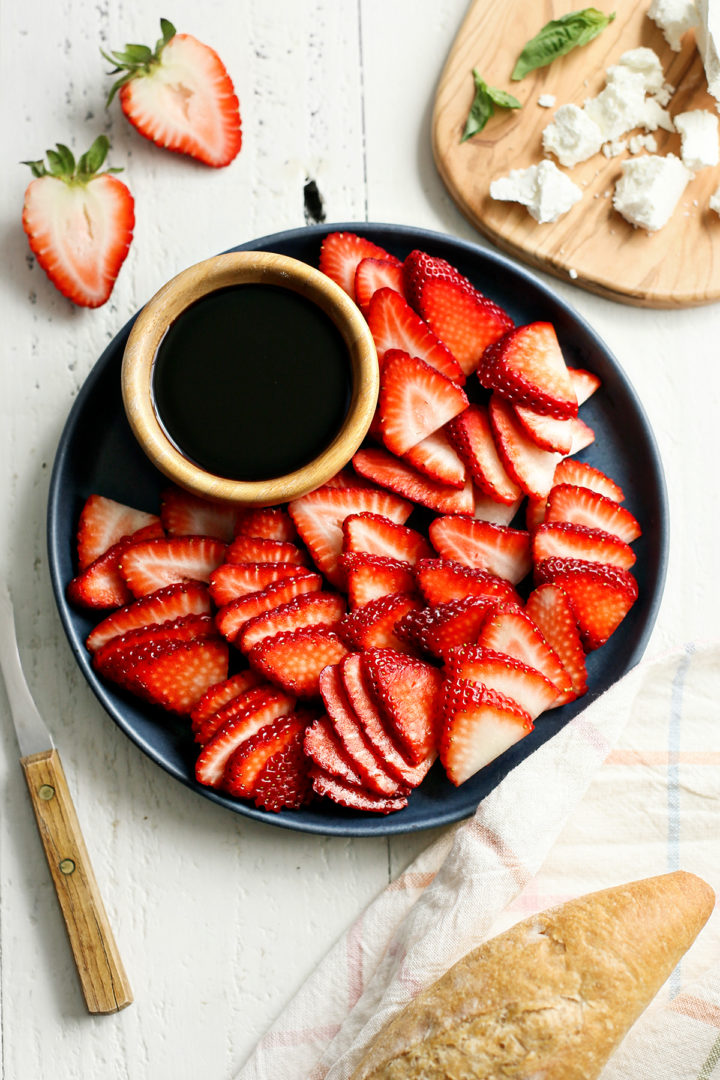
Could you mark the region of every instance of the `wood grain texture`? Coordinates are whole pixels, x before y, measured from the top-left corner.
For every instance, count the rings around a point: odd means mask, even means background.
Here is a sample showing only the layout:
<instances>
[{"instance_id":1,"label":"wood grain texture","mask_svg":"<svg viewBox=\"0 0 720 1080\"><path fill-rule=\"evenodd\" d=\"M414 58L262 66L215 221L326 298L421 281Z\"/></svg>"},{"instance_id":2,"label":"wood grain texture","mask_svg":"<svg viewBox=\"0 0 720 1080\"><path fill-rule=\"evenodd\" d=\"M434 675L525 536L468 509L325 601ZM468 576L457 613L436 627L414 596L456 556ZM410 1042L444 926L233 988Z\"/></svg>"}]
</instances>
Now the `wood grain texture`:
<instances>
[{"instance_id":1,"label":"wood grain texture","mask_svg":"<svg viewBox=\"0 0 720 1080\"><path fill-rule=\"evenodd\" d=\"M112 1013L127 1007L134 999L103 903L58 752L53 749L22 758L21 762L48 864L62 912L88 1011L92 1013Z\"/></svg>"},{"instance_id":2,"label":"wood grain texture","mask_svg":"<svg viewBox=\"0 0 720 1080\"><path fill-rule=\"evenodd\" d=\"M644 45L658 53L667 82L678 88L669 105L671 115L692 109L709 109L714 115L716 103L707 91L703 67L691 31L685 36L682 51L674 54L653 22L646 17L647 4L626 0L602 8L616 13L616 19L592 42L513 83L509 77L523 45L549 20L578 8L574 0L543 0L542 5L513 0L501 4L473 0L452 47L437 89L432 127L433 149L437 167L457 205L475 226L502 249L529 264L566 279L572 269L576 284L610 298L642 306L665 307L700 305L720 298L720 217L708 208L708 199L720 182L720 168L703 168L688 185L669 223L655 234L631 227L612 207L612 193L628 151L609 160L601 152L566 172L583 190L583 198L555 223L538 224L520 204L496 201L489 196L490 181L543 160L541 134L554 112L537 104L540 94L555 94L557 106L571 102L580 106L604 87L604 71L627 50ZM473 96L472 68L476 68L488 84L510 91L523 103L520 110L497 110L482 132L462 144L460 140ZM655 134L659 153L679 153L680 135L659 130Z\"/></svg>"}]
</instances>

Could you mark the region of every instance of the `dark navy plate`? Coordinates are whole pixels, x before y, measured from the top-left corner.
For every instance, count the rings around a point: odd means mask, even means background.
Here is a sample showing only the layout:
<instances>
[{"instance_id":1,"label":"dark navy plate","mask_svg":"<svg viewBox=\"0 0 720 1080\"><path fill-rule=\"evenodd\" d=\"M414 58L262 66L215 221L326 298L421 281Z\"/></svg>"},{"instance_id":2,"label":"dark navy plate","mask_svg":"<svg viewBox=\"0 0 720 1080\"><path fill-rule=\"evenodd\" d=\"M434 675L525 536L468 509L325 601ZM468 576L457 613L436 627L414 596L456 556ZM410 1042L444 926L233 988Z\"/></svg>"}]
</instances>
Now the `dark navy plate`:
<instances>
[{"instance_id":1,"label":"dark navy plate","mask_svg":"<svg viewBox=\"0 0 720 1080\"><path fill-rule=\"evenodd\" d=\"M196 792L236 812L282 827L315 833L359 836L403 833L448 824L472 814L478 803L510 770L640 660L657 615L665 577L668 541L668 512L663 472L654 437L640 402L621 367L590 327L567 305L533 275L501 256L455 238L414 228L380 224L348 223L304 228L264 237L233 249L274 251L317 265L321 240L331 230L357 231L401 258L415 247L448 260L486 294L501 304L518 324L541 320L554 323L568 365L596 372L604 385L582 408L582 418L596 431L596 441L578 456L609 474L625 490L627 506L640 521L644 534L636 543L639 600L607 644L588 657L589 692L583 699L542 715L534 732L462 786L453 788L437 764L403 810L387 816L347 811L325 800L301 810L271 814L197 784L193 775L197 750L186 723L134 699L96 677L83 642L96 621L67 604L64 589L74 573L75 532L84 500L93 492L157 513L160 492L167 483L140 450L125 419L120 392L120 366L131 322L113 340L90 373L73 407L60 440L51 481L48 512L48 540L51 577L61 619L79 665L98 699L117 724L150 758Z\"/></svg>"}]
</instances>

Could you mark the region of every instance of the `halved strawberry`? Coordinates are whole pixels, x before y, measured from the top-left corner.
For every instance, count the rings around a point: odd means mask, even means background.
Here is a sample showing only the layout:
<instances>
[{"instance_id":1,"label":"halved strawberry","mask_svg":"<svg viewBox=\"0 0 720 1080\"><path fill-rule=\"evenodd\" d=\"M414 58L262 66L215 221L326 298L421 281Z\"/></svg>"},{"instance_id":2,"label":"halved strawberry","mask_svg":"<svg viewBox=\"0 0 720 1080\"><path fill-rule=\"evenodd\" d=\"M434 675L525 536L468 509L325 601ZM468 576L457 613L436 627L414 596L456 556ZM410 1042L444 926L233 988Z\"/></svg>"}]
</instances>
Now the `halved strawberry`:
<instances>
[{"instance_id":1,"label":"halved strawberry","mask_svg":"<svg viewBox=\"0 0 720 1080\"><path fill-rule=\"evenodd\" d=\"M468 403L463 389L422 360L398 349L390 349L383 355L378 406L381 437L388 449L400 457L465 409Z\"/></svg>"},{"instance_id":2,"label":"halved strawberry","mask_svg":"<svg viewBox=\"0 0 720 1080\"><path fill-rule=\"evenodd\" d=\"M135 628L113 638L100 647L93 656L93 666L102 676L120 684L136 693L140 692L135 672L141 663L156 656L168 652L175 644L218 637L211 615L186 615L172 621L156 625L152 624Z\"/></svg>"},{"instance_id":3,"label":"halved strawberry","mask_svg":"<svg viewBox=\"0 0 720 1080\"><path fill-rule=\"evenodd\" d=\"M306 573L306 568L291 562L261 563L224 563L212 572L209 579L210 594L217 605L221 607L231 603L234 599L262 590L275 581L282 580Z\"/></svg>"},{"instance_id":4,"label":"halved strawberry","mask_svg":"<svg viewBox=\"0 0 720 1080\"><path fill-rule=\"evenodd\" d=\"M184 536L146 540L130 544L121 554L119 562L120 573L134 596L139 597L168 585L191 580L207 582L213 570L223 562L226 546L222 541L202 536Z\"/></svg>"},{"instance_id":5,"label":"halved strawberry","mask_svg":"<svg viewBox=\"0 0 720 1080\"><path fill-rule=\"evenodd\" d=\"M280 717L266 725L244 742L234 751L225 768L222 784L223 789L235 797L254 798L256 805L276 811L286 807L297 807L306 801L310 789L309 766L303 755L303 744L308 718L303 712ZM266 771L274 760L278 764L278 755L282 755L284 771L292 774L292 793L290 797L286 786L282 791L274 785L268 785Z\"/></svg>"},{"instance_id":6,"label":"halved strawberry","mask_svg":"<svg viewBox=\"0 0 720 1080\"><path fill-rule=\"evenodd\" d=\"M476 489L474 495L474 516L477 520L484 521L497 525L506 526L512 522L522 502L522 496L510 504L497 502L490 497L482 493Z\"/></svg>"},{"instance_id":7,"label":"halved strawberry","mask_svg":"<svg viewBox=\"0 0 720 1080\"><path fill-rule=\"evenodd\" d=\"M211 686L200 699L191 712L191 725L197 742L204 744L216 728L207 734L208 723L219 711L232 700L237 699L260 682L259 676L253 670L245 670Z\"/></svg>"},{"instance_id":8,"label":"halved strawberry","mask_svg":"<svg viewBox=\"0 0 720 1080\"><path fill-rule=\"evenodd\" d=\"M343 543L342 523L348 515L366 512L382 515L399 524L403 524L411 514L412 506L405 500L374 488L321 488L290 502L289 510L298 531L318 567L333 585L342 586L342 577L337 564Z\"/></svg>"},{"instance_id":9,"label":"halved strawberry","mask_svg":"<svg viewBox=\"0 0 720 1080\"><path fill-rule=\"evenodd\" d=\"M437 336L451 351L466 376L475 371L486 347L497 341L513 326L513 322L504 310L468 284L437 278L429 278L423 285L420 294L420 313Z\"/></svg>"},{"instance_id":10,"label":"halved strawberry","mask_svg":"<svg viewBox=\"0 0 720 1080\"><path fill-rule=\"evenodd\" d=\"M366 258L359 263L355 272L354 289L354 299L365 314L375 292L382 288L391 288L402 296L404 295L403 271L401 262L387 259Z\"/></svg>"},{"instance_id":11,"label":"halved strawberry","mask_svg":"<svg viewBox=\"0 0 720 1080\"><path fill-rule=\"evenodd\" d=\"M294 698L273 687L266 687L260 700L256 697L253 703L223 724L202 749L196 762L195 773L198 782L213 787L219 787L228 761L235 750L244 742L266 725L281 717L289 714L296 708Z\"/></svg>"},{"instance_id":12,"label":"halved strawberry","mask_svg":"<svg viewBox=\"0 0 720 1080\"><path fill-rule=\"evenodd\" d=\"M227 678L228 670L228 649L226 643L217 638L209 638L178 645L170 651L146 660L135 667L133 675L143 695L153 703L167 710L184 715L189 713L210 686Z\"/></svg>"},{"instance_id":13,"label":"halved strawberry","mask_svg":"<svg viewBox=\"0 0 720 1080\"><path fill-rule=\"evenodd\" d=\"M554 477L554 485L567 484L581 487L585 487L597 492L618 503L623 502L625 497L621 487L599 469L582 462L577 461L572 458L566 458L557 465Z\"/></svg>"},{"instance_id":14,"label":"halved strawberry","mask_svg":"<svg viewBox=\"0 0 720 1080\"><path fill-rule=\"evenodd\" d=\"M248 507L238 512L235 532L235 536L245 536L279 542L295 542L298 538L293 522L286 510L280 507Z\"/></svg>"},{"instance_id":15,"label":"halved strawberry","mask_svg":"<svg viewBox=\"0 0 720 1080\"><path fill-rule=\"evenodd\" d=\"M415 578L410 564L405 562L378 555L349 552L340 556L340 566L345 577L345 585L351 609L359 608L380 597L395 593L412 592L415 588Z\"/></svg>"},{"instance_id":16,"label":"halved strawberry","mask_svg":"<svg viewBox=\"0 0 720 1080\"><path fill-rule=\"evenodd\" d=\"M524 405L537 412L560 418L577 417L578 405L571 379L553 325L545 322L537 322L510 330L483 361L482 371L479 375L482 385L497 391L515 405Z\"/></svg>"},{"instance_id":17,"label":"halved strawberry","mask_svg":"<svg viewBox=\"0 0 720 1080\"><path fill-rule=\"evenodd\" d=\"M170 487L163 491L161 497L161 521L169 536L209 536L225 542L230 542L234 534L237 512L234 507L209 501L176 487Z\"/></svg>"},{"instance_id":18,"label":"halved strawberry","mask_svg":"<svg viewBox=\"0 0 720 1080\"><path fill-rule=\"evenodd\" d=\"M539 447L544 450L566 455L572 451L574 431L572 419L561 419L541 414L525 406L514 406L514 412L521 426L533 442Z\"/></svg>"},{"instance_id":19,"label":"halved strawberry","mask_svg":"<svg viewBox=\"0 0 720 1080\"><path fill-rule=\"evenodd\" d=\"M67 599L74 605L96 609L105 610L126 605L133 599L133 595L120 571L120 561L127 550L134 541L131 535L112 545L109 549L69 582L66 591Z\"/></svg>"},{"instance_id":20,"label":"halved strawberry","mask_svg":"<svg viewBox=\"0 0 720 1080\"><path fill-rule=\"evenodd\" d=\"M485 596L499 603L520 603L517 593L509 582L480 569L466 567L459 563L443 559L428 559L419 561L415 569L416 578L420 591L428 604L435 605L463 599L472 596Z\"/></svg>"},{"instance_id":21,"label":"halved strawberry","mask_svg":"<svg viewBox=\"0 0 720 1080\"><path fill-rule=\"evenodd\" d=\"M391 289L379 289L373 296L366 312L366 318L373 337L382 368L384 355L390 350L400 350L412 356L420 358L433 368L456 383L464 383L464 376L456 359L446 345L441 342L419 315L414 312L401 295Z\"/></svg>"},{"instance_id":22,"label":"halved strawberry","mask_svg":"<svg viewBox=\"0 0 720 1080\"><path fill-rule=\"evenodd\" d=\"M457 787L494 760L533 730L533 724L529 715L511 699L498 692L485 687L459 681L448 681L444 684L441 702L442 732L439 751L441 760L452 783Z\"/></svg>"},{"instance_id":23,"label":"halved strawberry","mask_svg":"<svg viewBox=\"0 0 720 1080\"><path fill-rule=\"evenodd\" d=\"M590 562L605 563L625 569L630 569L637 559L631 547L616 536L599 529L557 521L543 523L535 531L532 542L532 556L535 563L553 557L581 559Z\"/></svg>"},{"instance_id":24,"label":"halved strawberry","mask_svg":"<svg viewBox=\"0 0 720 1080\"><path fill-rule=\"evenodd\" d=\"M518 420L511 404L495 393L490 400L489 415L497 450L509 475L522 491L535 498L546 496L552 486L555 469L560 459L559 455L540 449L524 430Z\"/></svg>"},{"instance_id":25,"label":"halved strawberry","mask_svg":"<svg viewBox=\"0 0 720 1080\"><path fill-rule=\"evenodd\" d=\"M317 696L319 692L318 682L321 670L329 664L338 664L349 651L334 629L324 626L310 625L296 630L283 632L262 640L249 651L248 658L252 666L271 681L296 696L305 698Z\"/></svg>"},{"instance_id":26,"label":"halved strawberry","mask_svg":"<svg viewBox=\"0 0 720 1080\"><path fill-rule=\"evenodd\" d=\"M571 683L557 656L529 617L520 610L500 607L488 617L478 638L478 644L493 651L506 654L539 671L556 687L559 694L563 694L571 690Z\"/></svg>"},{"instance_id":27,"label":"halved strawberry","mask_svg":"<svg viewBox=\"0 0 720 1080\"><path fill-rule=\"evenodd\" d=\"M534 721L541 713L559 703L557 687L539 671L508 655L476 645L468 644L453 650L447 661L448 677L452 680L462 680L484 686L488 689L496 691L516 702Z\"/></svg>"},{"instance_id":28,"label":"halved strawberry","mask_svg":"<svg viewBox=\"0 0 720 1080\"><path fill-rule=\"evenodd\" d=\"M490 612L497 608L497 600L484 596L463 598L409 613L403 617L397 627L397 635L419 650L428 652L440 659L444 659L459 645L475 642Z\"/></svg>"},{"instance_id":29,"label":"halved strawberry","mask_svg":"<svg viewBox=\"0 0 720 1080\"><path fill-rule=\"evenodd\" d=\"M141 529L159 524L159 518L155 515L134 508L97 494L91 494L86 501L80 514L77 535L78 569L82 571L120 540L131 535ZM161 529L154 535L163 535Z\"/></svg>"},{"instance_id":30,"label":"halved strawberry","mask_svg":"<svg viewBox=\"0 0 720 1080\"><path fill-rule=\"evenodd\" d=\"M584 369L574 368L567 367L577 399L578 405L582 405L601 386L601 381L598 376Z\"/></svg>"},{"instance_id":31,"label":"halved strawberry","mask_svg":"<svg viewBox=\"0 0 720 1080\"><path fill-rule=\"evenodd\" d=\"M321 626L334 627L346 610L345 600L340 594L318 591L296 597L287 603L272 609L249 620L244 626L235 642L242 652L247 653L262 640L286 631L299 629L306 626Z\"/></svg>"},{"instance_id":32,"label":"halved strawberry","mask_svg":"<svg viewBox=\"0 0 720 1080\"><path fill-rule=\"evenodd\" d=\"M556 654L572 683L571 691L561 696L556 704L564 704L586 693L588 680L585 661L585 653L581 643L577 623L568 598L558 586L550 584L544 584L533 590L528 598L525 610Z\"/></svg>"},{"instance_id":33,"label":"halved strawberry","mask_svg":"<svg viewBox=\"0 0 720 1080\"><path fill-rule=\"evenodd\" d=\"M335 232L327 235L322 243L319 259L319 269L339 285L351 298L355 300L355 275L359 263L366 258L379 259L400 263L396 259L381 247L366 238L347 232Z\"/></svg>"},{"instance_id":34,"label":"halved strawberry","mask_svg":"<svg viewBox=\"0 0 720 1080\"><path fill-rule=\"evenodd\" d=\"M317 767L329 775L355 787L363 787L363 780L343 746L328 715L322 715L304 733L304 752Z\"/></svg>"},{"instance_id":35,"label":"halved strawberry","mask_svg":"<svg viewBox=\"0 0 720 1080\"><path fill-rule=\"evenodd\" d=\"M429 525L429 536L434 548L442 558L458 562L466 566L480 568L496 576L516 584L528 574L531 568L530 537L528 532L494 524L459 515L438 517Z\"/></svg>"},{"instance_id":36,"label":"halved strawberry","mask_svg":"<svg viewBox=\"0 0 720 1080\"><path fill-rule=\"evenodd\" d=\"M465 464L459 456L450 441L445 429L439 429L426 437L404 455L404 460L416 470L433 480L452 487L461 488L465 486L467 475Z\"/></svg>"},{"instance_id":37,"label":"halved strawberry","mask_svg":"<svg viewBox=\"0 0 720 1080\"><path fill-rule=\"evenodd\" d=\"M604 531L613 535L628 543L638 538L642 531L638 522L628 510L607 497L589 489L567 484L561 484L553 487L549 495L545 516L545 522L566 522Z\"/></svg>"},{"instance_id":38,"label":"halved strawberry","mask_svg":"<svg viewBox=\"0 0 720 1080\"><path fill-rule=\"evenodd\" d=\"M400 619L410 611L417 610L422 606L419 600L411 593L398 593L383 596L369 602L345 615L338 625L338 631L350 647L360 650L388 647L407 652L410 648L395 635L395 628Z\"/></svg>"},{"instance_id":39,"label":"halved strawberry","mask_svg":"<svg viewBox=\"0 0 720 1080\"><path fill-rule=\"evenodd\" d=\"M240 535L229 545L225 554L225 562L230 563L281 563L285 562L297 565L307 565L308 560L306 554L294 543Z\"/></svg>"},{"instance_id":40,"label":"halved strawberry","mask_svg":"<svg viewBox=\"0 0 720 1080\"><path fill-rule=\"evenodd\" d=\"M353 465L357 472L392 492L441 513L472 513L474 508L473 496L471 483L467 481L463 489L459 489L438 483L424 476L405 462L383 450L368 449L358 451L353 458Z\"/></svg>"},{"instance_id":41,"label":"halved strawberry","mask_svg":"<svg viewBox=\"0 0 720 1080\"><path fill-rule=\"evenodd\" d=\"M108 616L95 627L86 640L86 646L91 653L95 652L103 645L115 637L137 628L153 624L162 624L192 614L210 614L210 601L207 586L198 582L184 582L161 589L149 594Z\"/></svg>"},{"instance_id":42,"label":"halved strawberry","mask_svg":"<svg viewBox=\"0 0 720 1080\"><path fill-rule=\"evenodd\" d=\"M370 650L363 655L363 667L373 694L391 725L392 732L404 754L412 764L418 765L437 747L439 695L443 677L437 669L426 663L389 648Z\"/></svg>"},{"instance_id":43,"label":"halved strawberry","mask_svg":"<svg viewBox=\"0 0 720 1080\"><path fill-rule=\"evenodd\" d=\"M297 596L318 591L322 588L323 582L320 575L311 571L298 568L298 573L292 577L272 582L260 591L241 596L221 608L216 617L217 626L220 632L229 642L234 643L240 633L249 620L265 612L269 611L289 602Z\"/></svg>"},{"instance_id":44,"label":"halved strawberry","mask_svg":"<svg viewBox=\"0 0 720 1080\"><path fill-rule=\"evenodd\" d=\"M471 404L465 411L451 421L447 428L448 437L462 459L467 465L478 488L493 499L501 503L514 504L523 492L509 475L498 453L490 423L487 407L483 405Z\"/></svg>"},{"instance_id":45,"label":"halved strawberry","mask_svg":"<svg viewBox=\"0 0 720 1080\"><path fill-rule=\"evenodd\" d=\"M433 553L431 547L422 535L415 530L403 525L399 525L387 518L377 514L363 513L349 515L343 523L343 554L353 553L372 554L386 557L406 563L415 564L420 558L431 557Z\"/></svg>"},{"instance_id":46,"label":"halved strawberry","mask_svg":"<svg viewBox=\"0 0 720 1080\"><path fill-rule=\"evenodd\" d=\"M539 583L550 583L558 585L568 597L580 630L582 641L586 649L596 649L606 642L625 617L637 598L638 592L637 583L630 572L609 566L577 560L551 558L536 565L536 576Z\"/></svg>"},{"instance_id":47,"label":"halved strawberry","mask_svg":"<svg viewBox=\"0 0 720 1080\"><path fill-rule=\"evenodd\" d=\"M311 770L312 784L314 790L318 795L327 797L345 808L386 814L403 809L407 804L407 796L399 796L388 798L373 794L363 789L352 786L314 766Z\"/></svg>"},{"instance_id":48,"label":"halved strawberry","mask_svg":"<svg viewBox=\"0 0 720 1080\"><path fill-rule=\"evenodd\" d=\"M162 35L153 52L149 47L128 44L124 51L113 51L111 55L103 54L107 60L116 65L111 74L123 73L111 88L107 105L118 90L122 111L139 133L162 148L185 154L213 167L226 166L238 155L242 140L238 101L229 74L215 51L189 34L177 34L173 25L166 19L160 19Z\"/></svg>"},{"instance_id":49,"label":"halved strawberry","mask_svg":"<svg viewBox=\"0 0 720 1080\"><path fill-rule=\"evenodd\" d=\"M56 144L56 151L47 151L49 171L41 160L24 162L29 165L34 177L25 191L22 224L34 255L54 286L75 304L92 308L100 306L108 300L131 243L135 221L133 197L125 184L109 172L99 173L109 147L106 135L100 135L76 164L72 152L64 144Z\"/></svg>"}]
</instances>

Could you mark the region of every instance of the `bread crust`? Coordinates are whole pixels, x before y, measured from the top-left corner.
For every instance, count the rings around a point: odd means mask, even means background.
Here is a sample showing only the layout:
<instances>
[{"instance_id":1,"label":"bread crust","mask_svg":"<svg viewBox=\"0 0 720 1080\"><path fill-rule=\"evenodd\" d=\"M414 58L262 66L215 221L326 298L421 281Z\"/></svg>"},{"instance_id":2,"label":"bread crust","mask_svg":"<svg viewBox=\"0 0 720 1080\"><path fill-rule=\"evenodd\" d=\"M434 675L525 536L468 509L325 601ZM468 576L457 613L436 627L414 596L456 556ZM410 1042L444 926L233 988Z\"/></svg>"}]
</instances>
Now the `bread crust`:
<instances>
[{"instance_id":1,"label":"bread crust","mask_svg":"<svg viewBox=\"0 0 720 1080\"><path fill-rule=\"evenodd\" d=\"M528 919L472 951L406 1007L378 1034L350 1080L595 1080L620 1040L658 991L709 917L714 905L714 891L697 876L680 871L589 894Z\"/></svg>"}]
</instances>

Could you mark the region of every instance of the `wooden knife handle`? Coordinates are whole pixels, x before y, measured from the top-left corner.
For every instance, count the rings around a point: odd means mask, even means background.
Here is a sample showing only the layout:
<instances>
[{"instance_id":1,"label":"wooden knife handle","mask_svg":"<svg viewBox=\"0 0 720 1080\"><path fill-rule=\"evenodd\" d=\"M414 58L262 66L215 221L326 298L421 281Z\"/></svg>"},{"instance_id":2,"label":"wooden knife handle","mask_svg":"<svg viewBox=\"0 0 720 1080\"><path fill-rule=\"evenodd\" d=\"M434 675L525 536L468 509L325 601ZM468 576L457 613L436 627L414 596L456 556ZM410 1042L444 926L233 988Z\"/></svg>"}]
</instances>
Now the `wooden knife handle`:
<instances>
[{"instance_id":1,"label":"wooden knife handle","mask_svg":"<svg viewBox=\"0 0 720 1080\"><path fill-rule=\"evenodd\" d=\"M132 992L106 914L69 790L58 752L53 749L25 757L21 760L49 867L64 919L88 1010L92 1013L109 1013L118 1011L133 1002Z\"/></svg>"}]
</instances>

